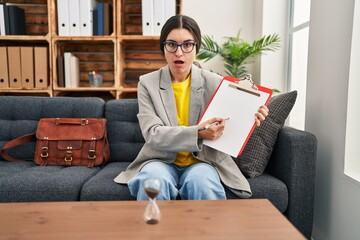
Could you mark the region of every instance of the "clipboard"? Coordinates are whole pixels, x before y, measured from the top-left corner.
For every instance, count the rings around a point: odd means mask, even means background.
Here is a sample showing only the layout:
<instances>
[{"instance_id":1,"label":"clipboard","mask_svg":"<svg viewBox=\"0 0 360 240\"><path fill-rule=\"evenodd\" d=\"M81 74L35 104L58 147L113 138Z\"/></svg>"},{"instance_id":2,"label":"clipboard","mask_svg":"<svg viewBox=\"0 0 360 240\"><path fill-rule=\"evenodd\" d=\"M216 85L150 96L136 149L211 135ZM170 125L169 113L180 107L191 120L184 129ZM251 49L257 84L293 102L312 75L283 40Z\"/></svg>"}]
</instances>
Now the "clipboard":
<instances>
[{"instance_id":1,"label":"clipboard","mask_svg":"<svg viewBox=\"0 0 360 240\"><path fill-rule=\"evenodd\" d=\"M268 88L253 83L250 73L240 80L229 76L225 76L220 83L207 106L198 123L199 124L214 117L229 118L226 122L224 131L222 136L215 140L208 140L204 139L203 144L235 157L239 156L243 150L252 133L256 126L255 115L261 105L266 105L269 101L272 94L272 90Z\"/></svg>"}]
</instances>

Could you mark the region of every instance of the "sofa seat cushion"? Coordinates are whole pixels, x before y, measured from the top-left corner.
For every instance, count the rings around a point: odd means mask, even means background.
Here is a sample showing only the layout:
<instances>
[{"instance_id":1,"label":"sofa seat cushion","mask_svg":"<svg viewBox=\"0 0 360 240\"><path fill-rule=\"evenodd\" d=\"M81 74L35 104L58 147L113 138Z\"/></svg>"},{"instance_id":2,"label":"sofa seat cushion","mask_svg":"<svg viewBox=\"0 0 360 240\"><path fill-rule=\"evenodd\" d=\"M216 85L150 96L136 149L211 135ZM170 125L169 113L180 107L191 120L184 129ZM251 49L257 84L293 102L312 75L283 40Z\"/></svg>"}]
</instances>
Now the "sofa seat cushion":
<instances>
[{"instance_id":1,"label":"sofa seat cushion","mask_svg":"<svg viewBox=\"0 0 360 240\"><path fill-rule=\"evenodd\" d=\"M89 201L128 200L136 200L136 198L131 195L127 185L115 183L114 179L120 172L125 170L130 163L128 162L110 162L99 172L85 183L81 191L80 200L85 201Z\"/></svg>"},{"instance_id":2,"label":"sofa seat cushion","mask_svg":"<svg viewBox=\"0 0 360 240\"><path fill-rule=\"evenodd\" d=\"M18 202L53 201L78 201L79 199L81 189L84 183L101 169L100 167L89 168L84 166L73 166L69 167L57 166L52 166L40 167L31 161L19 162L12 162L0 161L0 202Z\"/></svg>"},{"instance_id":3,"label":"sofa seat cushion","mask_svg":"<svg viewBox=\"0 0 360 240\"><path fill-rule=\"evenodd\" d=\"M121 200L136 200L136 198L131 195L127 185L119 184L114 182L113 179L131 163L124 162L110 162L103 169L85 183L81 191L80 200L85 201ZM286 185L278 179L266 173L262 175L254 178L248 179L253 193L252 198L268 198L283 214L288 207L288 193ZM226 190L228 200L229 199L234 199L238 198L237 196L228 190Z\"/></svg>"},{"instance_id":4,"label":"sofa seat cushion","mask_svg":"<svg viewBox=\"0 0 360 240\"><path fill-rule=\"evenodd\" d=\"M252 198L264 198L269 199L272 204L276 206L280 212L284 213L288 206L288 191L286 185L280 180L266 173L260 175L260 176L248 179L252 192L253 193ZM227 190L226 192L229 199L239 198L234 194Z\"/></svg>"}]
</instances>

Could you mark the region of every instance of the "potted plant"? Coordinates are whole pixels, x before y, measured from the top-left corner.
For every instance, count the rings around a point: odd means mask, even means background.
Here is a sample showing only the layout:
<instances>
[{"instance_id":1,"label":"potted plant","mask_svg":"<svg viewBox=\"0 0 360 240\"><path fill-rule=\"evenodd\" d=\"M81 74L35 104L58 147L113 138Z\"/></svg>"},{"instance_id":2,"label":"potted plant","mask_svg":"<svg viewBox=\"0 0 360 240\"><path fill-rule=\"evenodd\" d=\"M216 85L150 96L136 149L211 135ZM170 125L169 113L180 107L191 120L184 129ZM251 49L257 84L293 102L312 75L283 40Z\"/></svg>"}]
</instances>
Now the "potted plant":
<instances>
[{"instance_id":1,"label":"potted plant","mask_svg":"<svg viewBox=\"0 0 360 240\"><path fill-rule=\"evenodd\" d=\"M254 62L258 56L265 52L269 51L273 51L277 50L280 46L280 37L276 34L269 35L265 36L258 40L256 40L251 44L247 42L240 38L240 30L236 37L225 37L226 41L221 45L216 42L213 38L207 35L203 36L202 44L199 52L196 59L208 61L218 55L222 57L225 62L224 65L226 74L237 78L241 78L248 73L245 65Z\"/></svg>"}]
</instances>

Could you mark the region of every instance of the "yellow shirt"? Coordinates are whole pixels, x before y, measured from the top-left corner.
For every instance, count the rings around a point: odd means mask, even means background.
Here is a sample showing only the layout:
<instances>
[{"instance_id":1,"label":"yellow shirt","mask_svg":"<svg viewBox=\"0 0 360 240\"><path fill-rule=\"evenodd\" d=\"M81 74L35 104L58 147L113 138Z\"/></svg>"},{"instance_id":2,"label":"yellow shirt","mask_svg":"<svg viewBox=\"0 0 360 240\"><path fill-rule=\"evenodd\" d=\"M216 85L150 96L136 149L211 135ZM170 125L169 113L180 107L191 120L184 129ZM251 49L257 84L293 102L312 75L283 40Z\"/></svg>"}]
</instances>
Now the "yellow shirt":
<instances>
[{"instance_id":1,"label":"yellow shirt","mask_svg":"<svg viewBox=\"0 0 360 240\"><path fill-rule=\"evenodd\" d=\"M190 91L190 81L191 83L190 76L186 79L186 80L180 83L172 83L172 85L174 92L176 104L178 120L178 125L181 126L188 126L189 122L188 120L189 118L189 113ZM176 159L174 163L175 164L182 167L188 166L194 163L198 162L198 160L193 157L191 153L192 152L178 152L177 155Z\"/></svg>"}]
</instances>

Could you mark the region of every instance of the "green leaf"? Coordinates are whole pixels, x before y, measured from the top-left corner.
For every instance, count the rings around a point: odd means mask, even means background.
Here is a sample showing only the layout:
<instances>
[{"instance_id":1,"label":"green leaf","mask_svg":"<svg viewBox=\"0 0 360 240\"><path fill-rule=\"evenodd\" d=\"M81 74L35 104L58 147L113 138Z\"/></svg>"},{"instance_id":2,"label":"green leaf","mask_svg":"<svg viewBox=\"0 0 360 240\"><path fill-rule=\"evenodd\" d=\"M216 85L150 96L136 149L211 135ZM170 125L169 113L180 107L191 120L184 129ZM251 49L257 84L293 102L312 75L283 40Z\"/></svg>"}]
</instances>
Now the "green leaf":
<instances>
[{"instance_id":1,"label":"green leaf","mask_svg":"<svg viewBox=\"0 0 360 240\"><path fill-rule=\"evenodd\" d=\"M217 55L219 54L219 45L210 37L206 35L201 39L203 39L202 42L201 47L197 56L198 59L207 61L213 58Z\"/></svg>"},{"instance_id":2,"label":"green leaf","mask_svg":"<svg viewBox=\"0 0 360 240\"><path fill-rule=\"evenodd\" d=\"M236 37L224 37L225 41L221 46L211 37L204 35L202 41L200 50L196 59L208 61L212 59L218 55L222 57L224 61L225 73L231 76L238 78L243 77L247 73L246 64L252 63L257 60L257 57L266 52L270 52L275 51L280 47L280 38L278 34L274 34L265 36L258 40L256 40L251 44L247 42L240 38L240 32L239 30Z\"/></svg>"}]
</instances>

